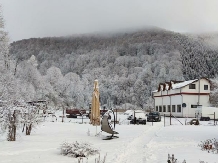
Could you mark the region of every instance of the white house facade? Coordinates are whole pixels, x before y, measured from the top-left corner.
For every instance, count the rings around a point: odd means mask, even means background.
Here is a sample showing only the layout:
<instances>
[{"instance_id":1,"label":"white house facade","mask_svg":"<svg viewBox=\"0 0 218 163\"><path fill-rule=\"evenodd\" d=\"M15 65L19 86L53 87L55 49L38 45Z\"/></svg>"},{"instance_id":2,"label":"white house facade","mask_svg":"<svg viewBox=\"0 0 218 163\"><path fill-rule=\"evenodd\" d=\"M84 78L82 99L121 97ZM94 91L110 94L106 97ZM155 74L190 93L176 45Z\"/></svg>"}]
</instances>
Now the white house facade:
<instances>
[{"instance_id":1,"label":"white house facade","mask_svg":"<svg viewBox=\"0 0 218 163\"><path fill-rule=\"evenodd\" d=\"M210 106L209 98L210 90L210 82L209 80L205 78L200 78L202 79L198 79L186 81L172 81L164 83L160 83L158 89L159 90L153 91L153 96L155 103L155 110L160 112L161 115L164 115L169 116L171 113L173 116L180 117L195 117L196 109L197 108L203 106Z\"/></svg>"}]
</instances>

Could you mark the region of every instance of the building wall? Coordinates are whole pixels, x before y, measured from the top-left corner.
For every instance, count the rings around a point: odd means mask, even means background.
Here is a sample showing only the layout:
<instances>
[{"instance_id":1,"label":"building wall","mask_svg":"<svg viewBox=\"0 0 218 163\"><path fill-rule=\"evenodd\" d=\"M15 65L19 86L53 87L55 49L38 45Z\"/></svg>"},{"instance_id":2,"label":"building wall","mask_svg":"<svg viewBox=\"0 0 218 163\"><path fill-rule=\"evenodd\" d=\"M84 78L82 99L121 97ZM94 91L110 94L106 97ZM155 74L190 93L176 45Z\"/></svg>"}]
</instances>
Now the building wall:
<instances>
[{"instance_id":1,"label":"building wall","mask_svg":"<svg viewBox=\"0 0 218 163\"><path fill-rule=\"evenodd\" d=\"M172 108L172 106L175 105L175 111L174 113L172 109L171 111L171 115L172 114L175 116L180 116L181 118L182 114L182 106L181 108L182 102L182 96L180 95L176 95L172 96L168 96L156 97L155 100L155 109L157 112L156 108L157 110L156 106L158 106L158 110L162 116L163 115L169 116L170 114L170 110L168 110L168 105L170 105L171 110ZM177 112L177 105L180 105L181 109L181 112ZM160 105L162 107L161 112L159 109ZM164 112L164 105L166 109Z\"/></svg>"},{"instance_id":2,"label":"building wall","mask_svg":"<svg viewBox=\"0 0 218 163\"><path fill-rule=\"evenodd\" d=\"M153 93L157 96L160 96L161 95L161 91L159 92L155 92Z\"/></svg>"},{"instance_id":3,"label":"building wall","mask_svg":"<svg viewBox=\"0 0 218 163\"><path fill-rule=\"evenodd\" d=\"M195 111L197 109L190 106L195 105L209 106L210 105L209 100L209 95L198 95L198 93L203 93L205 94L210 93L210 84L207 79L202 79L199 81L192 83L196 85L196 89L189 89L189 85L185 86L181 91L183 93L196 93L194 94L189 94L191 95L185 94L183 94L183 100L185 104L186 102L186 106L187 107L183 108L183 116L186 117L191 117L195 116ZM208 90L204 90L204 85L208 85Z\"/></svg>"},{"instance_id":4,"label":"building wall","mask_svg":"<svg viewBox=\"0 0 218 163\"><path fill-rule=\"evenodd\" d=\"M200 93L210 93L210 82L209 84L208 80L204 79L199 80L201 81L197 81L191 84L195 84L196 85L196 89L189 89L189 85L186 86L182 88L182 92L197 93L199 93L199 83L200 85ZM208 90L204 90L204 85L208 85Z\"/></svg>"},{"instance_id":5,"label":"building wall","mask_svg":"<svg viewBox=\"0 0 218 163\"><path fill-rule=\"evenodd\" d=\"M196 114L195 113L196 108L192 108L191 105L198 105L198 95L183 95L183 99L185 104L186 102L186 106L187 107L183 108L183 116L186 117L192 117ZM210 106L209 99L209 95L200 95L200 98L199 105L206 106Z\"/></svg>"},{"instance_id":6,"label":"building wall","mask_svg":"<svg viewBox=\"0 0 218 163\"><path fill-rule=\"evenodd\" d=\"M171 114L168 110L168 105L170 105L171 106L171 113L175 116L180 117L194 117L195 115L195 108L192 108L191 105L197 105L208 106L210 105L209 101L209 97L208 93L210 93L210 84L207 79L202 79L199 81L197 81L191 84L195 84L195 89L189 89L189 85L186 86L179 89L164 91L157 92L153 94L155 101L155 110L157 110L157 105L158 107L158 111L160 111L161 115L165 115L167 116ZM208 85L208 90L204 90L204 85ZM185 103L186 107L182 108L182 104ZM197 93L202 93L205 95L200 95ZM164 105L166 109L165 113L164 111ZM175 108L175 112L173 112L174 110L172 109L173 107ZM161 111L159 110L160 105L161 107ZM177 108L181 108L178 111ZM155 96L159 96L157 97L155 97ZM199 90L200 87L200 92Z\"/></svg>"},{"instance_id":7,"label":"building wall","mask_svg":"<svg viewBox=\"0 0 218 163\"><path fill-rule=\"evenodd\" d=\"M169 96L171 94L176 94L180 93L181 90L179 89L175 89L173 90L169 90L168 92Z\"/></svg>"}]
</instances>

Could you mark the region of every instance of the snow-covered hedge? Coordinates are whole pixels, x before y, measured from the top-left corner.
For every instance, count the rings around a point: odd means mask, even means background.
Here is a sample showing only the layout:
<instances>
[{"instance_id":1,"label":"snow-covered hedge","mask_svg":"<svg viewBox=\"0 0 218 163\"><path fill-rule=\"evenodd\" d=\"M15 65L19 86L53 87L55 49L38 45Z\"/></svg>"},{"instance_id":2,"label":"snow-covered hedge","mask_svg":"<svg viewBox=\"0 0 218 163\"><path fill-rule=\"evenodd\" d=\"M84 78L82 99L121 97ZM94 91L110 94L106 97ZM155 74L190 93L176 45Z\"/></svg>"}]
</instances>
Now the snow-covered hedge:
<instances>
[{"instance_id":1,"label":"snow-covered hedge","mask_svg":"<svg viewBox=\"0 0 218 163\"><path fill-rule=\"evenodd\" d=\"M77 142L72 143L64 142L65 143L61 144L60 150L61 148L61 154L64 155L65 155L76 158L79 157L89 157L87 156L92 155L99 154L99 150L95 149L96 148L91 147L91 145L87 143L80 143L76 141Z\"/></svg>"}]
</instances>

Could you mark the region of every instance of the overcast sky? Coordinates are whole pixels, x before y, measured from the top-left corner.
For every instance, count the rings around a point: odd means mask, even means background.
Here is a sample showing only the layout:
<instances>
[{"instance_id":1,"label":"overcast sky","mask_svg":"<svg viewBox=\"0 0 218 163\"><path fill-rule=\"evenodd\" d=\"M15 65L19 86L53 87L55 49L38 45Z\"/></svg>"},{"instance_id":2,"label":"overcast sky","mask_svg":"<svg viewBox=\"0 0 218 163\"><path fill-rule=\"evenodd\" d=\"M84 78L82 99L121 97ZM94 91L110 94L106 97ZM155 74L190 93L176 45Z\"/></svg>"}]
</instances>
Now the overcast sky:
<instances>
[{"instance_id":1,"label":"overcast sky","mask_svg":"<svg viewBox=\"0 0 218 163\"><path fill-rule=\"evenodd\" d=\"M178 32L209 32L218 31L218 0L0 0L6 25L6 32L8 30L11 41L13 41L35 37L58 36L77 34L109 31L113 31L119 29L127 29L150 26L155 26Z\"/></svg>"}]
</instances>

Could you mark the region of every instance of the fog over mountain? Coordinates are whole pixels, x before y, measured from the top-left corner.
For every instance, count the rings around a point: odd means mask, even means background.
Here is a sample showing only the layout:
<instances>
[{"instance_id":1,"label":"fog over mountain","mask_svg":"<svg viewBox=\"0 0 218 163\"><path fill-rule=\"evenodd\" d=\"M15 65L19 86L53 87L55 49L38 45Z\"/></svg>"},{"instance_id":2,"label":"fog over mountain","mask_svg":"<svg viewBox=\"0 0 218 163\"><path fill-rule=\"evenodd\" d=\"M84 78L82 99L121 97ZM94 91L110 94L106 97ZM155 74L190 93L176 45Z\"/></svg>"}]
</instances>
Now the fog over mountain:
<instances>
[{"instance_id":1,"label":"fog over mountain","mask_svg":"<svg viewBox=\"0 0 218 163\"><path fill-rule=\"evenodd\" d=\"M177 0L179 1L171 0L121 0L112 0L108 1L96 0L92 1L88 0L51 0L53 1L47 0L0 0L0 4L2 4L3 11L6 22L6 29L9 33L10 41L15 41L30 38L64 36L74 34L80 34L111 31L116 31L120 29L131 28L144 28L148 26L154 26L177 32L187 33L185 32L194 33L218 31L218 16L217 12L218 0Z\"/></svg>"}]
</instances>

